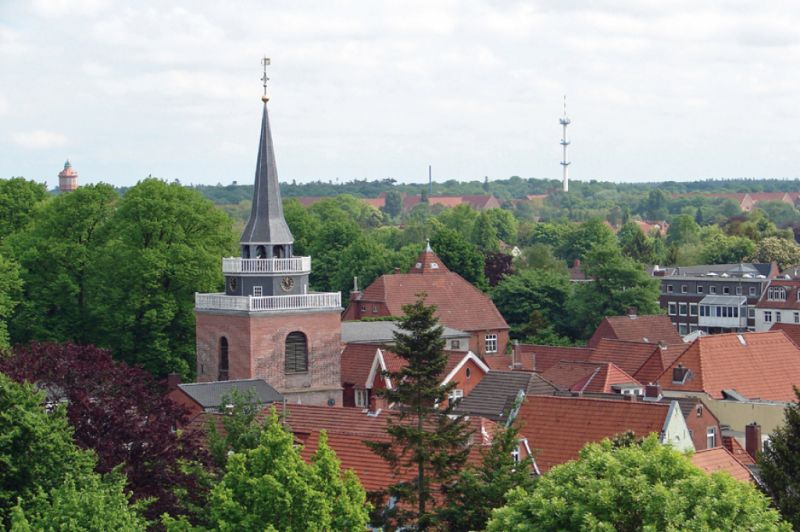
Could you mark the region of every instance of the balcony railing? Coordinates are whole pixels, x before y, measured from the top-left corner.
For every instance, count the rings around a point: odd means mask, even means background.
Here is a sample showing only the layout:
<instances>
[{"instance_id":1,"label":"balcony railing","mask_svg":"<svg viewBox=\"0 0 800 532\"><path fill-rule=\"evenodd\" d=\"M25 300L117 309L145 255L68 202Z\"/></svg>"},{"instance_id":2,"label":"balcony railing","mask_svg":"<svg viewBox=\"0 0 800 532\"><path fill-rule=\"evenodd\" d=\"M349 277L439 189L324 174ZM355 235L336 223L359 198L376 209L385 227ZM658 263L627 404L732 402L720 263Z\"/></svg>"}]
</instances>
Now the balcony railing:
<instances>
[{"instance_id":1,"label":"balcony railing","mask_svg":"<svg viewBox=\"0 0 800 532\"><path fill-rule=\"evenodd\" d=\"M207 294L195 293L195 308L209 310L261 311L281 311L327 309L341 309L341 292L333 293L314 293L294 295L256 297L252 296L229 296L222 293L215 293Z\"/></svg>"},{"instance_id":2,"label":"balcony railing","mask_svg":"<svg viewBox=\"0 0 800 532\"><path fill-rule=\"evenodd\" d=\"M222 259L222 269L224 274L234 274L241 273L245 274L300 273L305 273L310 272L311 266L311 257L305 257L279 258L267 259L247 259L232 257Z\"/></svg>"}]
</instances>

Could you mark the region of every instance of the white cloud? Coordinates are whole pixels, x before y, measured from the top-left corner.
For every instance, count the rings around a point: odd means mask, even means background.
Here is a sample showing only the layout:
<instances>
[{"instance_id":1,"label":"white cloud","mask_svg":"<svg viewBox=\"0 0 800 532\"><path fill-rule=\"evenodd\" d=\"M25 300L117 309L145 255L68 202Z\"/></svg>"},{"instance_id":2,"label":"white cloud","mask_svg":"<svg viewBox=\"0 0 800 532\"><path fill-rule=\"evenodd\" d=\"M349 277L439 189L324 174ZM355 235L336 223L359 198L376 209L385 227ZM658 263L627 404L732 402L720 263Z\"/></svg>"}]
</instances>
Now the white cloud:
<instances>
[{"instance_id":1,"label":"white cloud","mask_svg":"<svg viewBox=\"0 0 800 532\"><path fill-rule=\"evenodd\" d=\"M13 133L12 138L13 142L22 147L30 149L46 149L63 146L67 143L67 139L65 135L56 132L41 130Z\"/></svg>"},{"instance_id":2,"label":"white cloud","mask_svg":"<svg viewBox=\"0 0 800 532\"><path fill-rule=\"evenodd\" d=\"M41 16L51 18L72 15L95 15L107 7L109 3L108 0L33 0L32 5L36 13Z\"/></svg>"}]
</instances>

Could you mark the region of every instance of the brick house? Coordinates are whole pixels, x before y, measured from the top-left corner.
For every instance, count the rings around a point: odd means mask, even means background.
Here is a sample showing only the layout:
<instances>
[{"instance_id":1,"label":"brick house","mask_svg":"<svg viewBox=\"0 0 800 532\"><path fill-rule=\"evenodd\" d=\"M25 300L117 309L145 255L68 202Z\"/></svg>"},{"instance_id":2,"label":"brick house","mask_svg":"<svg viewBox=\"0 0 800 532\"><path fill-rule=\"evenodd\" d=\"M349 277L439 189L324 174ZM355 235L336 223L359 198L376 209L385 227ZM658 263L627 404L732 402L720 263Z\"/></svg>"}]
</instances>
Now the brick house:
<instances>
[{"instance_id":1,"label":"brick house","mask_svg":"<svg viewBox=\"0 0 800 532\"><path fill-rule=\"evenodd\" d=\"M682 344L682 339L669 317L662 314L656 315L637 315L635 309L631 309L626 316L612 316L604 317L587 343L587 347L593 348L597 346L601 339L624 340L656 344Z\"/></svg>"},{"instance_id":2,"label":"brick house","mask_svg":"<svg viewBox=\"0 0 800 532\"><path fill-rule=\"evenodd\" d=\"M759 332L770 330L774 324L785 323L800 324L800 280L794 280L782 278L769 280L769 284L756 305L755 330Z\"/></svg>"},{"instance_id":3,"label":"brick house","mask_svg":"<svg viewBox=\"0 0 800 532\"><path fill-rule=\"evenodd\" d=\"M470 333L469 350L482 357L504 353L508 342L509 327L489 297L446 266L428 245L408 274L397 273L382 275L362 291L351 292L351 300L343 315L343 320L357 320L370 317L403 316L402 306L416 302L419 293L426 293L426 305L437 305L436 316L443 325Z\"/></svg>"}]
</instances>

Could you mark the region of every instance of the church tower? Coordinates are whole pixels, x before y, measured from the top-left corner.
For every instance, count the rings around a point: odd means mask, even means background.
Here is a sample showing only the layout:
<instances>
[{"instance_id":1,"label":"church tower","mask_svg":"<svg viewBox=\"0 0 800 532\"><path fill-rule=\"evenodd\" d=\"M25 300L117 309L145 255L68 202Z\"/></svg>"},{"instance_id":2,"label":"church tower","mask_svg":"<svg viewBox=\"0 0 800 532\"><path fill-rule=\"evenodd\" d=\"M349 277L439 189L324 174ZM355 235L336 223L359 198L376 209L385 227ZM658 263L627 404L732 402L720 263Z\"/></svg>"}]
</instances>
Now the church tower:
<instances>
[{"instance_id":1,"label":"church tower","mask_svg":"<svg viewBox=\"0 0 800 532\"><path fill-rule=\"evenodd\" d=\"M262 378L286 396L289 401L313 404L341 405L340 357L341 353L341 293L309 292L310 257L296 257L293 253L293 236L284 218L268 112L265 74L262 118L251 214L240 239L240 257L222 258L222 268L225 279L225 292L214 294L196 294L195 310L196 322L197 375L200 382L234 379Z\"/></svg>"}]
</instances>

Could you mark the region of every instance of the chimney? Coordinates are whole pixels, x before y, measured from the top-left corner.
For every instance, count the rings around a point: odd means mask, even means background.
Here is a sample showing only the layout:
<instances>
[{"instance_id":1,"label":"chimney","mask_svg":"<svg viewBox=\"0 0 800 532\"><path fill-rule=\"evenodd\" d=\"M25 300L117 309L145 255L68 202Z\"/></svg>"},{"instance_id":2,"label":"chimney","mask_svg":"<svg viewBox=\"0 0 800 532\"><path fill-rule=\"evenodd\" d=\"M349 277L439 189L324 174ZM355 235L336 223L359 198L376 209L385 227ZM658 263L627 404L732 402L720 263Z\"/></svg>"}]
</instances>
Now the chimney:
<instances>
[{"instance_id":1,"label":"chimney","mask_svg":"<svg viewBox=\"0 0 800 532\"><path fill-rule=\"evenodd\" d=\"M512 350L512 360L511 369L521 369L522 365L519 359L519 341L514 339Z\"/></svg>"},{"instance_id":2,"label":"chimney","mask_svg":"<svg viewBox=\"0 0 800 532\"><path fill-rule=\"evenodd\" d=\"M637 308L634 306L632 306L628 308L628 317L631 319L636 319L637 315Z\"/></svg>"},{"instance_id":3,"label":"chimney","mask_svg":"<svg viewBox=\"0 0 800 532\"><path fill-rule=\"evenodd\" d=\"M661 391L661 385L657 383L651 383L645 386L644 400L651 400L655 401L660 400L662 396Z\"/></svg>"},{"instance_id":4,"label":"chimney","mask_svg":"<svg viewBox=\"0 0 800 532\"><path fill-rule=\"evenodd\" d=\"M677 367L673 368L672 377L673 383L678 383L683 384L687 378L688 368L685 368L680 362Z\"/></svg>"},{"instance_id":5,"label":"chimney","mask_svg":"<svg viewBox=\"0 0 800 532\"><path fill-rule=\"evenodd\" d=\"M354 275L353 282L353 288L350 293L350 297L351 301L361 300L361 293L358 287L358 277Z\"/></svg>"},{"instance_id":6,"label":"chimney","mask_svg":"<svg viewBox=\"0 0 800 532\"><path fill-rule=\"evenodd\" d=\"M172 391L178 388L178 386L181 382L181 377L179 373L170 373L167 377L167 390Z\"/></svg>"},{"instance_id":7,"label":"chimney","mask_svg":"<svg viewBox=\"0 0 800 532\"><path fill-rule=\"evenodd\" d=\"M748 454L756 461L758 456L762 450L761 427L758 423L754 422L745 426L745 448Z\"/></svg>"}]
</instances>

